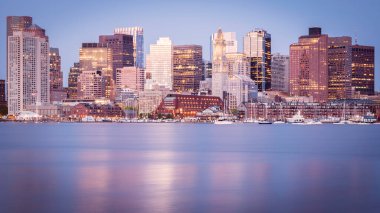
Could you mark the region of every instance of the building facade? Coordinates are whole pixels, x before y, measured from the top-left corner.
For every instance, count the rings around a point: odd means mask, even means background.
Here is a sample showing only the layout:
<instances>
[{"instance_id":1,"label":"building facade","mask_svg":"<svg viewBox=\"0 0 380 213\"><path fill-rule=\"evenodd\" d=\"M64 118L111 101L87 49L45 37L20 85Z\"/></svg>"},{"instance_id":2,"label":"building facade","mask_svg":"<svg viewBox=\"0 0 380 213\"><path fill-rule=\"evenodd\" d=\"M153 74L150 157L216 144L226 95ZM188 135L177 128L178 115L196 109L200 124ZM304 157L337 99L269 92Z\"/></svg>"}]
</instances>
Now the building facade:
<instances>
[{"instance_id":1,"label":"building facade","mask_svg":"<svg viewBox=\"0 0 380 213\"><path fill-rule=\"evenodd\" d=\"M228 71L227 67L226 50L226 43L224 39L222 30L220 29L219 28L217 34L213 40L213 49L212 74L212 95L220 98L224 100L226 89L227 91Z\"/></svg>"},{"instance_id":2,"label":"building facade","mask_svg":"<svg viewBox=\"0 0 380 213\"><path fill-rule=\"evenodd\" d=\"M71 99L77 99L78 97L78 78L81 73L80 67L80 63L74 63L72 67L70 67L70 69L68 77L68 98Z\"/></svg>"},{"instance_id":3,"label":"building facade","mask_svg":"<svg viewBox=\"0 0 380 213\"><path fill-rule=\"evenodd\" d=\"M167 37L160 37L156 44L150 44L150 52L147 56L147 72L149 72L153 83L158 85L163 86L171 90L172 90L173 86L173 48L172 41Z\"/></svg>"},{"instance_id":4,"label":"building facade","mask_svg":"<svg viewBox=\"0 0 380 213\"><path fill-rule=\"evenodd\" d=\"M11 115L16 115L25 109L29 105L42 105L50 103L49 66L49 44L46 39L35 35L29 32L18 31L14 32L12 36L8 36L8 51L7 55L8 60L7 65L8 69L7 74L8 90L8 113Z\"/></svg>"},{"instance_id":5,"label":"building facade","mask_svg":"<svg viewBox=\"0 0 380 213\"><path fill-rule=\"evenodd\" d=\"M327 56L328 40L328 36L321 33L321 28L309 28L309 35L301 36L298 43L290 45L290 95L297 96L313 97L313 100L317 102L323 102L327 101L328 95L328 67L327 65L328 61Z\"/></svg>"},{"instance_id":6,"label":"building facade","mask_svg":"<svg viewBox=\"0 0 380 213\"><path fill-rule=\"evenodd\" d=\"M86 100L93 99L99 99L106 98L106 78L103 76L101 71L82 71L78 78L77 86L78 90L78 99L82 99Z\"/></svg>"},{"instance_id":7,"label":"building facade","mask_svg":"<svg viewBox=\"0 0 380 213\"><path fill-rule=\"evenodd\" d=\"M222 32L224 40L225 40L226 48L226 54L229 53L237 53L238 51L238 42L236 38L236 32ZM219 33L214 33L211 35L210 44L210 60L212 60L213 59L214 45L213 45L218 35L217 34Z\"/></svg>"},{"instance_id":8,"label":"building facade","mask_svg":"<svg viewBox=\"0 0 380 213\"><path fill-rule=\"evenodd\" d=\"M259 91L271 90L271 34L264 30L260 29L255 30L247 33L244 37L243 50L244 54L248 57L250 74L252 80L258 85Z\"/></svg>"},{"instance_id":9,"label":"building facade","mask_svg":"<svg viewBox=\"0 0 380 213\"><path fill-rule=\"evenodd\" d=\"M249 68L248 58L242 53L228 53L226 54L227 70L229 77L231 77L234 75L242 75L250 77Z\"/></svg>"},{"instance_id":10,"label":"building facade","mask_svg":"<svg viewBox=\"0 0 380 213\"><path fill-rule=\"evenodd\" d=\"M62 101L63 98L67 98L67 93L63 89L63 74L61 70L61 57L59 53L59 49L57 48L50 48L49 56L50 60L50 73L49 71L50 79L50 100L51 102L58 101Z\"/></svg>"},{"instance_id":11,"label":"building facade","mask_svg":"<svg viewBox=\"0 0 380 213\"><path fill-rule=\"evenodd\" d=\"M352 38L347 36L341 37L329 37L328 40L328 100L342 99L346 99L351 98L352 94Z\"/></svg>"},{"instance_id":12,"label":"building facade","mask_svg":"<svg viewBox=\"0 0 380 213\"><path fill-rule=\"evenodd\" d=\"M287 93L289 93L289 56L287 55L282 55L278 53L272 56L272 61L271 65L272 73L272 83L271 81L273 91L281 91Z\"/></svg>"},{"instance_id":13,"label":"building facade","mask_svg":"<svg viewBox=\"0 0 380 213\"><path fill-rule=\"evenodd\" d=\"M374 95L375 93L374 89L375 67L375 49L373 46L353 45L352 48L352 86L356 92L358 92L363 95Z\"/></svg>"},{"instance_id":14,"label":"building facade","mask_svg":"<svg viewBox=\"0 0 380 213\"><path fill-rule=\"evenodd\" d=\"M5 80L0 80L0 106L6 105L6 95L5 90L6 92L5 87Z\"/></svg>"},{"instance_id":15,"label":"building facade","mask_svg":"<svg viewBox=\"0 0 380 213\"><path fill-rule=\"evenodd\" d=\"M118 34L131 35L133 36L133 54L135 66L139 68L144 69L145 68L144 63L144 32L142 27L127 27L125 28L117 28L114 30L114 34Z\"/></svg>"},{"instance_id":16,"label":"building facade","mask_svg":"<svg viewBox=\"0 0 380 213\"><path fill-rule=\"evenodd\" d=\"M245 75L234 75L228 80L227 95L227 99L226 106L229 111L238 109L239 105L257 100L258 90L257 86L253 80L249 77Z\"/></svg>"},{"instance_id":17,"label":"building facade","mask_svg":"<svg viewBox=\"0 0 380 213\"><path fill-rule=\"evenodd\" d=\"M144 89L144 73L142 69L137 67L125 67L117 69L116 76L116 91L120 90L124 88L127 88L138 91L143 91Z\"/></svg>"},{"instance_id":18,"label":"building facade","mask_svg":"<svg viewBox=\"0 0 380 213\"><path fill-rule=\"evenodd\" d=\"M177 92L182 92L197 93L199 90L199 85L202 78L202 46L198 45L177 45L173 47L173 90Z\"/></svg>"},{"instance_id":19,"label":"building facade","mask_svg":"<svg viewBox=\"0 0 380 213\"><path fill-rule=\"evenodd\" d=\"M115 81L116 79L116 69L130 66L134 66L134 56L133 37L132 35L116 34L114 35L103 35L99 36L99 44L101 44L101 46L106 46L111 49L112 53L112 76Z\"/></svg>"}]
</instances>

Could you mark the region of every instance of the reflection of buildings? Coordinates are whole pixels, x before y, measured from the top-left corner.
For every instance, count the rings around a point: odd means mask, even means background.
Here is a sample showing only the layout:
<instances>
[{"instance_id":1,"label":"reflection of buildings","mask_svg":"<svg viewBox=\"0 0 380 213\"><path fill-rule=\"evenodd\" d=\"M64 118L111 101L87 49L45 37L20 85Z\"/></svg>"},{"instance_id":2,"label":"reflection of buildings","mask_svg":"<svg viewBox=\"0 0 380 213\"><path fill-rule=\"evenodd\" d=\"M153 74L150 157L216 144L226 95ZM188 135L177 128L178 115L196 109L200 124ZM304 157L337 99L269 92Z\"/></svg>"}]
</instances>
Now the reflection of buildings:
<instances>
[{"instance_id":1,"label":"reflection of buildings","mask_svg":"<svg viewBox=\"0 0 380 213\"><path fill-rule=\"evenodd\" d=\"M327 52L328 36L324 34L321 34L321 28L309 28L309 35L301 36L298 43L290 45L290 94L296 96L302 96L313 97L314 101L319 102L323 102L327 101L328 89L328 81Z\"/></svg>"},{"instance_id":2,"label":"reflection of buildings","mask_svg":"<svg viewBox=\"0 0 380 213\"><path fill-rule=\"evenodd\" d=\"M173 49L173 90L178 92L182 92L197 93L199 89L199 85L202 78L202 46L198 45L176 45Z\"/></svg>"},{"instance_id":3,"label":"reflection of buildings","mask_svg":"<svg viewBox=\"0 0 380 213\"><path fill-rule=\"evenodd\" d=\"M352 85L355 90L361 94L366 95L374 95L374 80L375 68L374 64L375 60L375 48L372 46L353 45L352 48Z\"/></svg>"},{"instance_id":4,"label":"reflection of buildings","mask_svg":"<svg viewBox=\"0 0 380 213\"><path fill-rule=\"evenodd\" d=\"M266 30L256 29L256 30L249 32L244 38L243 50L244 54L248 57L250 74L252 79L258 86L259 91L271 90L271 36Z\"/></svg>"}]
</instances>

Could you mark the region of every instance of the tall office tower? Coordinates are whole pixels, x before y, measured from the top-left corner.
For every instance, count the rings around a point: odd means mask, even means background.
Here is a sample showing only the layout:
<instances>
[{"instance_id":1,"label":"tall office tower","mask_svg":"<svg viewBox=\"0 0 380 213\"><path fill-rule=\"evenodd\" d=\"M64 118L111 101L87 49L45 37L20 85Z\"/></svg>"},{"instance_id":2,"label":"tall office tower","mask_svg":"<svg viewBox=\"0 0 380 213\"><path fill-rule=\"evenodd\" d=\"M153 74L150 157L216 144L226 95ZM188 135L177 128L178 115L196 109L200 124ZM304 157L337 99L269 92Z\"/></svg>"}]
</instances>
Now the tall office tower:
<instances>
[{"instance_id":1,"label":"tall office tower","mask_svg":"<svg viewBox=\"0 0 380 213\"><path fill-rule=\"evenodd\" d=\"M176 45L173 49L173 90L177 92L184 92L197 93L199 89L200 82L202 79L202 46L198 45Z\"/></svg>"},{"instance_id":2,"label":"tall office tower","mask_svg":"<svg viewBox=\"0 0 380 213\"><path fill-rule=\"evenodd\" d=\"M238 51L238 43L236 37L236 32L221 32L223 33L223 37L225 41L226 47L226 53L237 53ZM210 41L210 60L214 59L213 58L214 46L214 41L217 36L217 33L213 33L211 36Z\"/></svg>"},{"instance_id":3,"label":"tall office tower","mask_svg":"<svg viewBox=\"0 0 380 213\"><path fill-rule=\"evenodd\" d=\"M299 42L291 45L290 46L290 95L297 96L302 96L313 97L313 100L317 102L323 102L327 101L328 95L328 68L327 64L328 62L327 55L328 35L321 34L321 28L309 28L309 35L299 37Z\"/></svg>"},{"instance_id":4,"label":"tall office tower","mask_svg":"<svg viewBox=\"0 0 380 213\"><path fill-rule=\"evenodd\" d=\"M160 37L156 44L150 44L150 52L147 56L147 72L150 72L152 82L160 86L165 87L172 90L173 86L173 48L172 41L167 37Z\"/></svg>"},{"instance_id":5,"label":"tall office tower","mask_svg":"<svg viewBox=\"0 0 380 213\"><path fill-rule=\"evenodd\" d=\"M73 99L77 99L78 97L78 78L81 73L80 67L80 63L74 63L74 64L70 69L68 77L68 98Z\"/></svg>"},{"instance_id":6,"label":"tall office tower","mask_svg":"<svg viewBox=\"0 0 380 213\"><path fill-rule=\"evenodd\" d=\"M342 99L346 99L351 98L352 88L352 37L342 36L344 37L329 37L328 40L328 100Z\"/></svg>"},{"instance_id":7,"label":"tall office tower","mask_svg":"<svg viewBox=\"0 0 380 213\"><path fill-rule=\"evenodd\" d=\"M7 74L8 86L8 112L10 115L14 115L24 110L28 106L48 104L50 101L49 70L49 44L46 38L42 38L33 34L34 33L19 31L14 31L12 36L8 36L8 59L7 63L8 70Z\"/></svg>"},{"instance_id":8,"label":"tall office tower","mask_svg":"<svg viewBox=\"0 0 380 213\"><path fill-rule=\"evenodd\" d=\"M248 58L249 62L251 79L255 82L258 86L259 91L271 90L271 35L267 31L260 29L255 29L254 31L248 32L244 38L243 47L243 51Z\"/></svg>"},{"instance_id":9,"label":"tall office tower","mask_svg":"<svg viewBox=\"0 0 380 213\"><path fill-rule=\"evenodd\" d=\"M212 62L210 61L204 60L203 63L203 76L202 80L204 80L208 78L211 78L212 76Z\"/></svg>"},{"instance_id":10,"label":"tall office tower","mask_svg":"<svg viewBox=\"0 0 380 213\"><path fill-rule=\"evenodd\" d=\"M101 75L104 79L105 77L106 85L105 97L113 101L115 97L114 85L113 74L113 64L112 49L108 48L108 44L90 43L83 43L80 52L80 68L81 72L86 71L101 71Z\"/></svg>"},{"instance_id":11,"label":"tall office tower","mask_svg":"<svg viewBox=\"0 0 380 213\"><path fill-rule=\"evenodd\" d=\"M116 74L116 92L117 92L124 88L129 88L138 91L143 91L144 89L144 72L141 68L135 67L124 67L122 68L118 68Z\"/></svg>"},{"instance_id":12,"label":"tall office tower","mask_svg":"<svg viewBox=\"0 0 380 213\"><path fill-rule=\"evenodd\" d=\"M63 89L63 74L61 70L61 58L59 54L59 49L57 48L50 48L49 56L50 60L50 73L49 71L50 79L50 100L51 102L60 101L67 98L67 93Z\"/></svg>"},{"instance_id":13,"label":"tall office tower","mask_svg":"<svg viewBox=\"0 0 380 213\"><path fill-rule=\"evenodd\" d=\"M24 31L24 30L32 25L32 17L28 16L7 16L7 35L6 39L7 51L8 53L8 36L12 36L13 34L13 32L20 31ZM7 64L7 68L6 72L8 72L8 66ZM8 62L8 55L7 53L7 59L6 59ZM7 74L6 74L7 76L9 75Z\"/></svg>"},{"instance_id":14,"label":"tall office tower","mask_svg":"<svg viewBox=\"0 0 380 213\"><path fill-rule=\"evenodd\" d=\"M242 53L228 53L226 54L227 64L228 74L231 78L234 75L242 75L250 77L249 69L249 65L247 57Z\"/></svg>"},{"instance_id":15,"label":"tall office tower","mask_svg":"<svg viewBox=\"0 0 380 213\"><path fill-rule=\"evenodd\" d=\"M0 106L5 105L6 105L6 101L5 90L5 80L0 80Z\"/></svg>"},{"instance_id":16,"label":"tall office tower","mask_svg":"<svg viewBox=\"0 0 380 213\"><path fill-rule=\"evenodd\" d=\"M85 70L81 72L81 73L78 77L78 97L81 99L90 99L90 100L103 98L106 97L106 79L105 77L101 75L104 74L100 71L92 70Z\"/></svg>"},{"instance_id":17,"label":"tall office tower","mask_svg":"<svg viewBox=\"0 0 380 213\"><path fill-rule=\"evenodd\" d=\"M220 97L223 101L225 98L225 91L227 91L228 72L226 54L226 44L225 42L223 33L221 29L218 29L217 33L213 40L213 49L212 74L212 95L215 96Z\"/></svg>"},{"instance_id":18,"label":"tall office tower","mask_svg":"<svg viewBox=\"0 0 380 213\"><path fill-rule=\"evenodd\" d=\"M61 58L59 54L59 49L57 48L50 48L49 56L50 60L50 90L62 90L63 88L63 74L61 70Z\"/></svg>"},{"instance_id":19,"label":"tall office tower","mask_svg":"<svg viewBox=\"0 0 380 213\"><path fill-rule=\"evenodd\" d=\"M278 53L277 53L272 56L271 68L272 70L272 90L275 91L281 91L287 93L289 93L289 56L287 55L282 55Z\"/></svg>"},{"instance_id":20,"label":"tall office tower","mask_svg":"<svg viewBox=\"0 0 380 213\"><path fill-rule=\"evenodd\" d=\"M356 92L360 92L360 94L365 95L375 95L374 87L375 61L375 49L373 46L353 45L352 48L352 86Z\"/></svg>"},{"instance_id":21,"label":"tall office tower","mask_svg":"<svg viewBox=\"0 0 380 213\"><path fill-rule=\"evenodd\" d=\"M133 47L133 36L131 35L116 34L114 35L103 35L99 36L99 42L102 46L106 46L112 50L112 67L113 71L112 75L114 80L116 80L116 69L125 67L130 66L134 66Z\"/></svg>"},{"instance_id":22,"label":"tall office tower","mask_svg":"<svg viewBox=\"0 0 380 213\"><path fill-rule=\"evenodd\" d=\"M132 35L133 37L133 48L134 54L133 52L135 66L140 68L144 68L144 38L143 33L144 35L143 28L141 27L129 27L125 28L117 28L114 30L114 34L119 34Z\"/></svg>"}]
</instances>

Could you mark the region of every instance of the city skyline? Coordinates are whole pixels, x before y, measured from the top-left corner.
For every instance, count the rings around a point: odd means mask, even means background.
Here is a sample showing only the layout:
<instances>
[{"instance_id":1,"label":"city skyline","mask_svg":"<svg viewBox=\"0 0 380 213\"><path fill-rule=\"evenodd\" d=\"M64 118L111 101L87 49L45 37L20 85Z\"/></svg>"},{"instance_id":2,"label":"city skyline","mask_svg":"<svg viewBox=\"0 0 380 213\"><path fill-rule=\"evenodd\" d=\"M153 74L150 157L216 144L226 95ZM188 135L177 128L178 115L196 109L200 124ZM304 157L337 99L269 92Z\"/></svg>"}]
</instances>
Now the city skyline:
<instances>
[{"instance_id":1,"label":"city skyline","mask_svg":"<svg viewBox=\"0 0 380 213\"><path fill-rule=\"evenodd\" d=\"M5 31L6 27L5 18L9 15L25 15L32 16L35 22L46 30L52 47L59 48L62 59L62 70L64 74L64 85L67 86L67 78L70 66L75 62L79 61L79 49L84 42L96 42L99 35L113 34L113 28L139 26L144 27L144 44L145 54L149 53L149 45L154 43L160 37L169 36L175 45L195 44L202 45L204 59L209 60L209 55L210 36L220 27L227 32L237 32L238 51L242 53L243 35L257 27L267 30L272 36L272 53L289 54L289 45L296 42L299 35L307 34L307 28L311 26L320 26L327 35L334 36L351 36L354 44L357 38L359 44L374 46L379 49L380 42L376 35L380 33L377 21L380 17L376 10L380 3L369 0L362 2L351 1L343 6L338 3L323 1L317 5L311 4L307 6L313 6L315 11L324 9L324 13L316 14L307 13L306 6L300 6L298 0L290 2L271 1L263 3L258 2L240 1L229 3L225 1L185 2L165 1L161 2L149 1L143 4L137 1L122 2L118 1L112 1L107 5L101 5L105 12L101 14L91 12L100 6L94 5L77 4L73 7L73 1L55 3L45 2L41 0L30 2L6 0L0 11L5 16L1 19L0 44L0 79L5 79L6 66L5 62L6 56ZM367 15L351 17L351 15L359 6ZM244 6L250 3L255 6L259 12L254 14L249 12L249 8ZM42 13L42 8L52 8L53 4L63 10L49 10ZM340 7L348 13L332 14L333 11ZM184 11L193 12L197 17L180 15ZM265 14L265 6L269 7L272 15ZM329 7L322 7L323 3L329 2ZM375 74L375 82L379 80L380 76ZM70 16L65 13L59 11L70 11ZM376 90L380 89L378 82L375 86ZM380 62L380 58L376 56L376 62ZM83 10L85 5L88 10ZM161 10L155 10L158 6ZM79 23L77 17L81 17Z\"/></svg>"}]
</instances>

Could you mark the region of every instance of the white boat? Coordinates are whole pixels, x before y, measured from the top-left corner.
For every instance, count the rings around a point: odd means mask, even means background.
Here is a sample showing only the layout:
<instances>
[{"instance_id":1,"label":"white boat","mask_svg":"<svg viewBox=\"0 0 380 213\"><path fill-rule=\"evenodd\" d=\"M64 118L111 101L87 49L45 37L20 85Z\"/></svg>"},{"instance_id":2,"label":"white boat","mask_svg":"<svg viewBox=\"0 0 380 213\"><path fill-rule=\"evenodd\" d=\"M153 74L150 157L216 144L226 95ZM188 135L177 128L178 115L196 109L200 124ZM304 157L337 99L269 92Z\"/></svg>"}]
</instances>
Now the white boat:
<instances>
[{"instance_id":1,"label":"white boat","mask_svg":"<svg viewBox=\"0 0 380 213\"><path fill-rule=\"evenodd\" d=\"M96 121L93 116L86 116L82 118L82 122L96 122Z\"/></svg>"},{"instance_id":2,"label":"white boat","mask_svg":"<svg viewBox=\"0 0 380 213\"><path fill-rule=\"evenodd\" d=\"M233 124L233 121L227 119L223 117L220 118L214 121L214 124L220 125Z\"/></svg>"},{"instance_id":3,"label":"white boat","mask_svg":"<svg viewBox=\"0 0 380 213\"><path fill-rule=\"evenodd\" d=\"M338 125L351 124L355 124L351 121L347 120L341 120L340 122L332 123Z\"/></svg>"},{"instance_id":4,"label":"white boat","mask_svg":"<svg viewBox=\"0 0 380 213\"><path fill-rule=\"evenodd\" d=\"M291 118L287 118L287 122L290 123L296 124L299 123L304 123L305 120L303 116L302 116L300 111L296 111L298 112Z\"/></svg>"},{"instance_id":5,"label":"white boat","mask_svg":"<svg viewBox=\"0 0 380 213\"><path fill-rule=\"evenodd\" d=\"M326 118L320 120L321 123L328 124L336 123L340 122L341 119L338 117L330 117L330 116Z\"/></svg>"},{"instance_id":6,"label":"white boat","mask_svg":"<svg viewBox=\"0 0 380 213\"><path fill-rule=\"evenodd\" d=\"M285 122L283 121L277 121L273 122L273 124L285 124Z\"/></svg>"},{"instance_id":7,"label":"white boat","mask_svg":"<svg viewBox=\"0 0 380 213\"><path fill-rule=\"evenodd\" d=\"M363 117L363 121L361 122L366 123L374 123L378 120L377 119L373 113L369 112L364 116Z\"/></svg>"}]
</instances>

